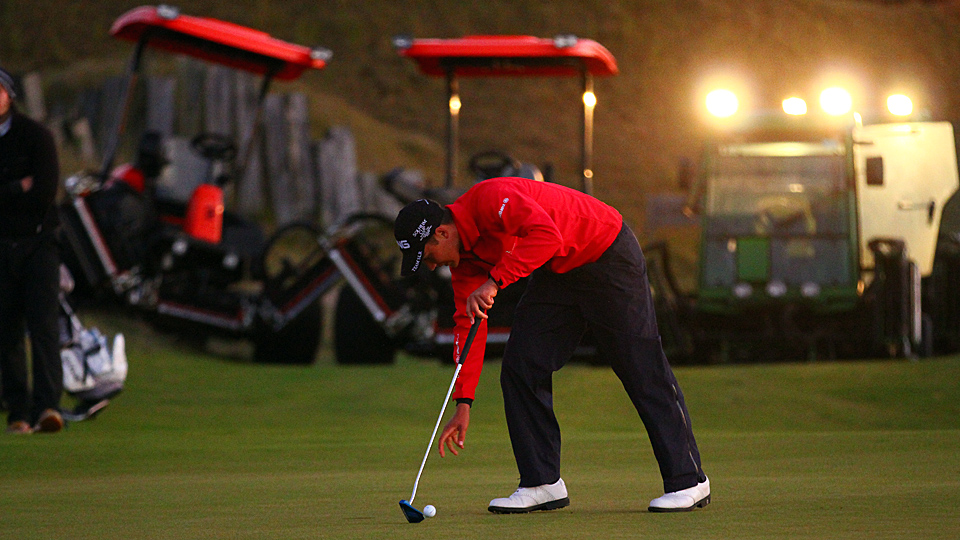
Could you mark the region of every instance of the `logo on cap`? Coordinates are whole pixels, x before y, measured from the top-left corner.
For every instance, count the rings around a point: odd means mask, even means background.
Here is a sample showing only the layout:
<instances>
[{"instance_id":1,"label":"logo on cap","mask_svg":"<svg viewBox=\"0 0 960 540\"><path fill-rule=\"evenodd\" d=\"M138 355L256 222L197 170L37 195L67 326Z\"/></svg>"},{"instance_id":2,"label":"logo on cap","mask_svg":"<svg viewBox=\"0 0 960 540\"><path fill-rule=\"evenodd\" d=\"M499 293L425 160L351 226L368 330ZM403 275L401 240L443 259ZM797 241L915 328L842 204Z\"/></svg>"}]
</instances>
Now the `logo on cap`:
<instances>
[{"instance_id":1,"label":"logo on cap","mask_svg":"<svg viewBox=\"0 0 960 540\"><path fill-rule=\"evenodd\" d=\"M419 269L423 254L423 252L421 251L417 253L417 256L415 264L411 267L410 271L415 272Z\"/></svg>"},{"instance_id":2,"label":"logo on cap","mask_svg":"<svg viewBox=\"0 0 960 540\"><path fill-rule=\"evenodd\" d=\"M429 225L425 218L413 233L413 236L416 236L421 242L425 239L430 236L433 226Z\"/></svg>"}]
</instances>

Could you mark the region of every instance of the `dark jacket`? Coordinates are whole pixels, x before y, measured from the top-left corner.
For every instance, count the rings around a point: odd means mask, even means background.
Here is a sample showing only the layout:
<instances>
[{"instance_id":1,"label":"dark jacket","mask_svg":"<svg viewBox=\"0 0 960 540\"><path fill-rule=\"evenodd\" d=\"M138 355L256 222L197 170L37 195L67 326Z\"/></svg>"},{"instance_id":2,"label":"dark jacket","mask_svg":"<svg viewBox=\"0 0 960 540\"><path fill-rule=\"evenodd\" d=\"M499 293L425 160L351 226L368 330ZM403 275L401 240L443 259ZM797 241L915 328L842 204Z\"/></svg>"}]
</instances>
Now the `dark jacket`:
<instances>
[{"instance_id":1,"label":"dark jacket","mask_svg":"<svg viewBox=\"0 0 960 540\"><path fill-rule=\"evenodd\" d=\"M43 231L52 231L59 223L54 205L59 183L59 167L54 140L50 131L41 124L13 110L10 130L0 138L0 239L16 239L33 237ZM23 192L20 181L27 176L33 176L33 185L29 191Z\"/></svg>"}]
</instances>

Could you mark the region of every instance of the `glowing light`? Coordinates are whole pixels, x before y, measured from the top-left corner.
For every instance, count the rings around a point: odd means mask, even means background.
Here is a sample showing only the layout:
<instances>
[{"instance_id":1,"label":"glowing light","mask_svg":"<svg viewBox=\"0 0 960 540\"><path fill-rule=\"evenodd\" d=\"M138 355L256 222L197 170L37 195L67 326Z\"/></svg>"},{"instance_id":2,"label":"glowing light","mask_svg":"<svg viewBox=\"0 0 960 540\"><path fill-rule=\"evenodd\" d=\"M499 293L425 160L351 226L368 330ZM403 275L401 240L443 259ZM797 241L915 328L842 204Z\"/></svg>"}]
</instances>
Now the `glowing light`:
<instances>
[{"instance_id":1,"label":"glowing light","mask_svg":"<svg viewBox=\"0 0 960 540\"><path fill-rule=\"evenodd\" d=\"M749 297L753 294L753 287L749 283L741 282L736 284L733 288L733 293L735 297L742 299Z\"/></svg>"},{"instance_id":2,"label":"glowing light","mask_svg":"<svg viewBox=\"0 0 960 540\"><path fill-rule=\"evenodd\" d=\"M781 297L787 293L788 289L785 283L776 279L775 281L772 281L767 285L766 290L769 295L773 297Z\"/></svg>"},{"instance_id":3,"label":"glowing light","mask_svg":"<svg viewBox=\"0 0 960 540\"><path fill-rule=\"evenodd\" d=\"M461 102L458 96L452 96L449 101L449 106L451 113L458 113L461 107Z\"/></svg>"},{"instance_id":4,"label":"glowing light","mask_svg":"<svg viewBox=\"0 0 960 540\"><path fill-rule=\"evenodd\" d=\"M596 103L597 103L597 99L595 95L592 91L588 91L583 93L583 101L586 106L591 108L595 107Z\"/></svg>"},{"instance_id":5,"label":"glowing light","mask_svg":"<svg viewBox=\"0 0 960 540\"><path fill-rule=\"evenodd\" d=\"M819 284L812 282L806 282L801 285L801 292L802 296L809 298L814 297L819 295L821 291Z\"/></svg>"},{"instance_id":6,"label":"glowing light","mask_svg":"<svg viewBox=\"0 0 960 540\"><path fill-rule=\"evenodd\" d=\"M803 115L807 113L807 107L806 103L803 99L796 97L790 97L782 101L782 106L785 113L791 115Z\"/></svg>"},{"instance_id":7,"label":"glowing light","mask_svg":"<svg viewBox=\"0 0 960 540\"><path fill-rule=\"evenodd\" d=\"M913 110L913 105L911 100L908 96L901 94L896 94L888 97L887 102L887 107L891 114L898 116L909 116Z\"/></svg>"},{"instance_id":8,"label":"glowing light","mask_svg":"<svg viewBox=\"0 0 960 540\"><path fill-rule=\"evenodd\" d=\"M708 111L713 115L720 118L726 118L731 116L736 113L739 107L739 101L736 96L732 91L724 89L718 89L709 93L706 97L706 106Z\"/></svg>"},{"instance_id":9,"label":"glowing light","mask_svg":"<svg viewBox=\"0 0 960 540\"><path fill-rule=\"evenodd\" d=\"M838 87L831 87L824 90L820 96L820 104L823 110L829 115L838 116L848 113L852 107L852 99L848 91Z\"/></svg>"}]
</instances>

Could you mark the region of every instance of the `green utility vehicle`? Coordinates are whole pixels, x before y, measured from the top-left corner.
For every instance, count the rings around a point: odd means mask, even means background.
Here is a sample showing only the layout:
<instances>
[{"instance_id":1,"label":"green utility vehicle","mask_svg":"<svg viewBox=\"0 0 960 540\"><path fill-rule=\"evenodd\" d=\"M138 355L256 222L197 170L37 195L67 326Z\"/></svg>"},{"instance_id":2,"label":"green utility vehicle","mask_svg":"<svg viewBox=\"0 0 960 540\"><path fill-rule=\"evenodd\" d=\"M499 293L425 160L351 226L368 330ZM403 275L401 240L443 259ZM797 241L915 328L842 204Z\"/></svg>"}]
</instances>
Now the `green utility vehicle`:
<instances>
[{"instance_id":1,"label":"green utility vehicle","mask_svg":"<svg viewBox=\"0 0 960 540\"><path fill-rule=\"evenodd\" d=\"M706 145L688 207L699 215L702 228L697 293L691 296L672 294L668 287L658 287L665 337L670 337L678 356L694 361L744 361L828 357L912 356L960 350L960 208L956 147L952 125L945 122L912 121L868 124L857 113L818 117L783 113L739 119L730 114Z\"/></svg>"}]
</instances>

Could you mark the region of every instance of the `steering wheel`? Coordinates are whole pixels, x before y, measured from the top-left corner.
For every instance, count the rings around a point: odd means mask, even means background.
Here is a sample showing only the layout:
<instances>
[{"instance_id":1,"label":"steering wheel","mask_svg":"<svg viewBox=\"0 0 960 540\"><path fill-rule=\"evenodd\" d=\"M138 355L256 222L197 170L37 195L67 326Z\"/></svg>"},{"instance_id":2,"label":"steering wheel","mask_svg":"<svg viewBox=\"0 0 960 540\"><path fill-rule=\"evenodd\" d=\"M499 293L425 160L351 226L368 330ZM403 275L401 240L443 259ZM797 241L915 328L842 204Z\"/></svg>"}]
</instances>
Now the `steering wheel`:
<instances>
[{"instance_id":1,"label":"steering wheel","mask_svg":"<svg viewBox=\"0 0 960 540\"><path fill-rule=\"evenodd\" d=\"M801 222L806 234L815 234L817 227L809 199L789 198L782 196L772 196L761 199L758 203L759 211L757 215L755 230L759 234L769 234L774 232L786 230Z\"/></svg>"},{"instance_id":2,"label":"steering wheel","mask_svg":"<svg viewBox=\"0 0 960 540\"><path fill-rule=\"evenodd\" d=\"M474 173L479 179L487 179L502 176L508 176L516 173L520 169L520 164L513 158L503 152L495 150L491 150L478 153L470 158L468 166L470 171Z\"/></svg>"},{"instance_id":3,"label":"steering wheel","mask_svg":"<svg viewBox=\"0 0 960 540\"><path fill-rule=\"evenodd\" d=\"M222 134L205 132L197 135L191 140L191 147L206 159L213 160L230 161L236 158L237 150L236 146L231 138Z\"/></svg>"}]
</instances>

